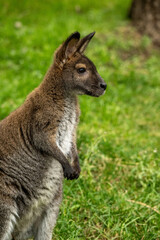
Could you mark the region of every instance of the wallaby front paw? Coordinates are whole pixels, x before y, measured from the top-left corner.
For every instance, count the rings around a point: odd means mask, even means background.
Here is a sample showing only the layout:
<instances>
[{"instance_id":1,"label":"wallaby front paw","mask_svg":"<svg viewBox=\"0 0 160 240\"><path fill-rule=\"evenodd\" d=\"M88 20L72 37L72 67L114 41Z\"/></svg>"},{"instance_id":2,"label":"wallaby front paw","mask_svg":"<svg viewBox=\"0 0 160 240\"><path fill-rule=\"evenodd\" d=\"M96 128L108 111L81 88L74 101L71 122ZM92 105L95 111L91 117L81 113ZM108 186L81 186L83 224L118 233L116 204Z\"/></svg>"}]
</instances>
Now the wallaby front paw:
<instances>
[{"instance_id":1,"label":"wallaby front paw","mask_svg":"<svg viewBox=\"0 0 160 240\"><path fill-rule=\"evenodd\" d=\"M73 169L70 165L69 167L67 166L64 170L64 177L68 179L66 180L70 180L77 179L79 177L80 173L80 168L75 170L76 169Z\"/></svg>"},{"instance_id":2,"label":"wallaby front paw","mask_svg":"<svg viewBox=\"0 0 160 240\"><path fill-rule=\"evenodd\" d=\"M73 171L74 173L73 168L69 165L67 166L65 166L64 170L63 168L64 174L64 178L68 178L66 179L69 180L74 179L72 178L73 174Z\"/></svg>"},{"instance_id":3,"label":"wallaby front paw","mask_svg":"<svg viewBox=\"0 0 160 240\"><path fill-rule=\"evenodd\" d=\"M73 162L72 168L73 166L74 171L73 175L74 173L74 178L77 179L79 177L81 170L79 163L80 162L76 163L78 162L74 163Z\"/></svg>"},{"instance_id":4,"label":"wallaby front paw","mask_svg":"<svg viewBox=\"0 0 160 240\"><path fill-rule=\"evenodd\" d=\"M74 179L78 179L80 174L81 170L80 166L76 166L78 167L74 168L74 174L73 172L74 178Z\"/></svg>"}]
</instances>

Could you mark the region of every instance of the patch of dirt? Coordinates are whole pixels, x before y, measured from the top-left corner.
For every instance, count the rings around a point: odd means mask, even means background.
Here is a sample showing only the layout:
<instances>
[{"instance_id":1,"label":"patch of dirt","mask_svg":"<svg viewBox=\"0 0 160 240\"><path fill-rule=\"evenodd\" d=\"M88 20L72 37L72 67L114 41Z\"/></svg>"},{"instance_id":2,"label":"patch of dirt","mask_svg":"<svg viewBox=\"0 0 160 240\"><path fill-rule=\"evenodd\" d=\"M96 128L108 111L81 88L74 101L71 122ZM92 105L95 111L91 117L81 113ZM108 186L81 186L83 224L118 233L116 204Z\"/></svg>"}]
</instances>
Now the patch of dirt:
<instances>
[{"instance_id":1,"label":"patch of dirt","mask_svg":"<svg viewBox=\"0 0 160 240\"><path fill-rule=\"evenodd\" d=\"M152 53L155 48L151 41L150 43L148 39L149 44L148 42L146 45L143 41L144 36L143 36L131 25L126 25L128 26L118 28L116 31L116 35L118 36L125 41L129 41L131 42L129 48L126 50L122 48L119 48L118 50L118 54L122 60L127 60L132 58L135 56L140 56L142 60L142 61L148 59Z\"/></svg>"}]
</instances>

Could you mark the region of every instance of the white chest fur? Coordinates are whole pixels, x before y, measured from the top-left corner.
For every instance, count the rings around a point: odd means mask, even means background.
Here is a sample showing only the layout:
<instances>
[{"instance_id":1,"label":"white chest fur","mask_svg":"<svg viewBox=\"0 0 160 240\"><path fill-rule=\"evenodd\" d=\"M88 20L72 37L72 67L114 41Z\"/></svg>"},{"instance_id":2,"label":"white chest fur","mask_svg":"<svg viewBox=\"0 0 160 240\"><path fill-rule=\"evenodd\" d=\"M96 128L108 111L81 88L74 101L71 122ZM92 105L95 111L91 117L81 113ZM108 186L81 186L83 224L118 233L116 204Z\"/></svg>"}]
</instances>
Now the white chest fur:
<instances>
[{"instance_id":1,"label":"white chest fur","mask_svg":"<svg viewBox=\"0 0 160 240\"><path fill-rule=\"evenodd\" d=\"M70 150L71 150L73 138L73 134L76 124L76 109L75 105L71 100L67 99L66 102L64 110L64 114L59 125L57 132L56 141L57 145L66 157L68 153L69 155Z\"/></svg>"}]
</instances>

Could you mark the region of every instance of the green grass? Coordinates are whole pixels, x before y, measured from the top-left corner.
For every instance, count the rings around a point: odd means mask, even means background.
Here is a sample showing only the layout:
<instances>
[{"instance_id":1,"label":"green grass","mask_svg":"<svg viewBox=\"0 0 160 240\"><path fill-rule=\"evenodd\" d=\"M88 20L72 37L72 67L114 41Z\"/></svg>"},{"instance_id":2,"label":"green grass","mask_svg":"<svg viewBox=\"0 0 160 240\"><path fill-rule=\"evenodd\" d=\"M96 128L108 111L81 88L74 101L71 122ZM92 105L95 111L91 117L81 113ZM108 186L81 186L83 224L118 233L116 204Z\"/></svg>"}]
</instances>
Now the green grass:
<instances>
[{"instance_id":1,"label":"green grass","mask_svg":"<svg viewBox=\"0 0 160 240\"><path fill-rule=\"evenodd\" d=\"M76 30L80 31L83 36L95 30L97 32L86 52L96 65L101 75L108 84L108 89L105 95L98 99L85 96L80 97L81 109L81 119L78 130L78 146L82 171L80 178L76 181L64 181L64 195L60 213L52 239L67 240L83 240L87 239L114 240L160 240L160 119L160 57L158 49L154 49L150 41L146 36L142 37L130 26L126 16L131 0L104 0L100 1L92 0L67 1L51 0L39 1L1 0L0 18L0 120L6 116L23 102L27 94L40 83L52 60L53 52L68 35Z\"/></svg>"}]
</instances>

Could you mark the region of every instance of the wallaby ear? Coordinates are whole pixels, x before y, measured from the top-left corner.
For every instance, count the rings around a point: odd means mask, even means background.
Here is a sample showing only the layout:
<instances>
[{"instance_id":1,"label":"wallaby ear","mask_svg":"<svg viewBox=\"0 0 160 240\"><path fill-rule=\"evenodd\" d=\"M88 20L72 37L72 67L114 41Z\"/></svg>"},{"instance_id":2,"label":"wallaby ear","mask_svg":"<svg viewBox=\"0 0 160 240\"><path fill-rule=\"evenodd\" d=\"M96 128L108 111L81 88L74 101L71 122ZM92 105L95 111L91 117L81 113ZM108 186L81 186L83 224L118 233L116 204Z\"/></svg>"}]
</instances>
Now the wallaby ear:
<instances>
[{"instance_id":1,"label":"wallaby ear","mask_svg":"<svg viewBox=\"0 0 160 240\"><path fill-rule=\"evenodd\" d=\"M66 47L65 52L65 57L68 58L70 57L76 52L77 48L77 42L78 44L80 37L80 33L78 32L74 32L76 33L71 34L67 40L65 42Z\"/></svg>"},{"instance_id":2,"label":"wallaby ear","mask_svg":"<svg viewBox=\"0 0 160 240\"><path fill-rule=\"evenodd\" d=\"M94 36L95 32L93 32L91 33L85 37L80 40L77 47L77 51L81 53L83 53L84 52L86 48L93 36Z\"/></svg>"},{"instance_id":3,"label":"wallaby ear","mask_svg":"<svg viewBox=\"0 0 160 240\"><path fill-rule=\"evenodd\" d=\"M63 62L67 59L69 58L76 52L77 48L77 44L80 38L80 34L79 32L76 32L72 33L60 47L56 53L56 57L58 61L59 60Z\"/></svg>"}]
</instances>

